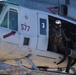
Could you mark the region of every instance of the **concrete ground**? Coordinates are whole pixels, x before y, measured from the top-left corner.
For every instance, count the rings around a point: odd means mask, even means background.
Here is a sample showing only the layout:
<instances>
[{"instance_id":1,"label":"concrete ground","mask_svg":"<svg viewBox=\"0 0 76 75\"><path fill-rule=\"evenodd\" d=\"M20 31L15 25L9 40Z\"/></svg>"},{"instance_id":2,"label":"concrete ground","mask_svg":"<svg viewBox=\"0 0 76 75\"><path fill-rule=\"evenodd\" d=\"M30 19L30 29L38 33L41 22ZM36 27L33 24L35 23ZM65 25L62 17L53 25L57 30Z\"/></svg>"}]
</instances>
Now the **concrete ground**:
<instances>
[{"instance_id":1,"label":"concrete ground","mask_svg":"<svg viewBox=\"0 0 76 75\"><path fill-rule=\"evenodd\" d=\"M68 75L70 74L63 73L59 73L55 71L45 72L47 71L39 71L31 70L27 71L23 69L22 69L19 67L13 67L13 66L5 70L1 71L0 72L2 74L17 75Z\"/></svg>"}]
</instances>

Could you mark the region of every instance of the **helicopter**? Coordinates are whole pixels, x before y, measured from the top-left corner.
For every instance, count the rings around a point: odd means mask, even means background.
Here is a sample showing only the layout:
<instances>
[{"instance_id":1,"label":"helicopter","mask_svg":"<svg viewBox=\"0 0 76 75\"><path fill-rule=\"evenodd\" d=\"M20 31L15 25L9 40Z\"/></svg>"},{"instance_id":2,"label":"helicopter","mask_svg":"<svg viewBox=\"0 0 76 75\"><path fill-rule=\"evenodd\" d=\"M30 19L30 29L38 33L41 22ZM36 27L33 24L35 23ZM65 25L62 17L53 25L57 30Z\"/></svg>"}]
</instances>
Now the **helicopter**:
<instances>
[{"instance_id":1,"label":"helicopter","mask_svg":"<svg viewBox=\"0 0 76 75\"><path fill-rule=\"evenodd\" d=\"M26 5L25 7L20 5L19 4L8 1L1 1L0 4L0 61L6 63L13 65L18 65L23 68L25 68L24 66L28 67L26 66L30 64L31 65L33 69L37 70L41 70L39 68L47 69L48 68L52 68L57 69L62 68L66 68L68 61L68 57L70 57L74 59L72 62L73 63L72 67L75 68L76 68L75 60L76 58L76 25L76 21L72 19L64 17L61 15L57 15L60 14L59 10L57 5L43 4L39 2L33 2L28 0ZM58 19L62 21L62 25L65 30L65 32L68 38L69 38L73 41L67 46L72 49L70 50L72 51L66 52L68 56L64 61L59 64L56 63L59 63L64 57L64 55L57 52L58 53L51 51L50 47L49 38L49 34L50 24L53 24L56 19ZM62 14L64 15L68 14L66 12ZM65 11L67 9L66 5L65 7ZM34 3L32 6L31 3ZM18 63L16 64L15 61L16 61ZM37 5L37 6L35 5L36 3Z\"/></svg>"}]
</instances>

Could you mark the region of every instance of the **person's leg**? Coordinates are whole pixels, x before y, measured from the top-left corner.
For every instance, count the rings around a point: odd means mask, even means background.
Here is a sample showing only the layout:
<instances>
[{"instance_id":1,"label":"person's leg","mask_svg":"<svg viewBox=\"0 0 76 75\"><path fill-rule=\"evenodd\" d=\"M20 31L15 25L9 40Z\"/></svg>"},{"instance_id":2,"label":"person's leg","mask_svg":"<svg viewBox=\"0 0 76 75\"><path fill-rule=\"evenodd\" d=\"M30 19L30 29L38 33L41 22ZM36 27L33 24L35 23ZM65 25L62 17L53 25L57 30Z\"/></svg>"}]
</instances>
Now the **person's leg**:
<instances>
[{"instance_id":1,"label":"person's leg","mask_svg":"<svg viewBox=\"0 0 76 75\"><path fill-rule=\"evenodd\" d=\"M63 43L62 40L61 42L57 44L58 52L62 54L65 54L66 48Z\"/></svg>"},{"instance_id":2,"label":"person's leg","mask_svg":"<svg viewBox=\"0 0 76 75\"><path fill-rule=\"evenodd\" d=\"M66 52L66 49L63 43L64 42L60 42L60 44L59 42L57 48L58 46L58 53L65 55L64 56L62 60L61 58L61 62L60 60L57 64L60 64L64 62L67 56L65 50Z\"/></svg>"},{"instance_id":3,"label":"person's leg","mask_svg":"<svg viewBox=\"0 0 76 75\"><path fill-rule=\"evenodd\" d=\"M72 62L73 59L70 57L67 56L66 51L69 50L69 49L64 46L63 42L62 42L58 44L58 46L60 50L60 51L64 56L64 58L57 64L59 64L65 61L66 58L68 57L68 60L66 68L66 72L69 73L69 72Z\"/></svg>"},{"instance_id":4,"label":"person's leg","mask_svg":"<svg viewBox=\"0 0 76 75\"><path fill-rule=\"evenodd\" d=\"M68 57L68 62L66 67L66 71L68 74L71 67L72 62L72 58L70 57Z\"/></svg>"}]
</instances>

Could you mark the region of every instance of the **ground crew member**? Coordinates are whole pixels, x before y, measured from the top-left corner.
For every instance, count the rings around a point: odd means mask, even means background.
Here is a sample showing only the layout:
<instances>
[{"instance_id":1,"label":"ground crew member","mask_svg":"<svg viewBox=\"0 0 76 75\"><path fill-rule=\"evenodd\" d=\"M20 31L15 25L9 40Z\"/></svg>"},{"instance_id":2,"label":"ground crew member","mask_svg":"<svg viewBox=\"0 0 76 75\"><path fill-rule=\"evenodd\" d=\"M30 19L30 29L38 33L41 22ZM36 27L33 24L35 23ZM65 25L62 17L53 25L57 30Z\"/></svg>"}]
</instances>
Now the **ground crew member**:
<instances>
[{"instance_id":1,"label":"ground crew member","mask_svg":"<svg viewBox=\"0 0 76 75\"><path fill-rule=\"evenodd\" d=\"M54 25L51 26L50 30L49 34L50 32L50 41L51 47L51 51L56 52L64 53L65 49L65 47L63 43L63 39L65 39L67 42L68 39L65 34L63 30L61 28L62 24L61 26L61 21L60 20L56 20ZM58 51L59 48L60 51Z\"/></svg>"}]
</instances>

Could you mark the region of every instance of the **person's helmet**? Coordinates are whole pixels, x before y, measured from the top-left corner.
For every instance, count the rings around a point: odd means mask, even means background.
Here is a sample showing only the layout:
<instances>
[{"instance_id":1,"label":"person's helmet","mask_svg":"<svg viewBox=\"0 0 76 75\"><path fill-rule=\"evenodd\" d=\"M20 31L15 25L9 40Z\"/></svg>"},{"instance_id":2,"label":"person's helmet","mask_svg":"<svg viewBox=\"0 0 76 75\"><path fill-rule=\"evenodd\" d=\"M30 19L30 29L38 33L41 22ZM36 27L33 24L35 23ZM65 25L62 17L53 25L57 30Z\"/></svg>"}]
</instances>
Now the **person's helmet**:
<instances>
[{"instance_id":1,"label":"person's helmet","mask_svg":"<svg viewBox=\"0 0 76 75\"><path fill-rule=\"evenodd\" d=\"M55 26L60 27L61 27L61 21L60 20L56 20L55 22Z\"/></svg>"},{"instance_id":2,"label":"person's helmet","mask_svg":"<svg viewBox=\"0 0 76 75\"><path fill-rule=\"evenodd\" d=\"M60 20L56 20L55 23L55 24L60 25L61 23L61 21Z\"/></svg>"}]
</instances>

